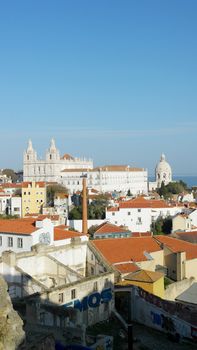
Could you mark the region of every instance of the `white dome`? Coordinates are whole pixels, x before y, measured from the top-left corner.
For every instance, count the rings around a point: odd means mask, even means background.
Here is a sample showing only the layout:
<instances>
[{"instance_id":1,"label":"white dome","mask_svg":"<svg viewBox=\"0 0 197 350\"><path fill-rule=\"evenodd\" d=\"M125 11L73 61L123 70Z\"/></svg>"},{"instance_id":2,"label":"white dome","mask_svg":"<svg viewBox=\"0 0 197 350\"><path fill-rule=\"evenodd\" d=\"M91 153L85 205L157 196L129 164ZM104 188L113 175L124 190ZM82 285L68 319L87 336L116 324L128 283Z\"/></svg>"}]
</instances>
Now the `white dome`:
<instances>
[{"instance_id":1,"label":"white dome","mask_svg":"<svg viewBox=\"0 0 197 350\"><path fill-rule=\"evenodd\" d=\"M166 155L162 154L160 160L161 161L157 164L156 168L156 172L170 172L171 174L171 168L168 162L166 161L165 156Z\"/></svg>"},{"instance_id":2,"label":"white dome","mask_svg":"<svg viewBox=\"0 0 197 350\"><path fill-rule=\"evenodd\" d=\"M155 171L156 179L158 188L159 187L160 187L162 182L166 185L170 182L172 181L172 172L171 167L168 162L167 162L164 154L162 154L160 160L160 161L157 165Z\"/></svg>"}]
</instances>

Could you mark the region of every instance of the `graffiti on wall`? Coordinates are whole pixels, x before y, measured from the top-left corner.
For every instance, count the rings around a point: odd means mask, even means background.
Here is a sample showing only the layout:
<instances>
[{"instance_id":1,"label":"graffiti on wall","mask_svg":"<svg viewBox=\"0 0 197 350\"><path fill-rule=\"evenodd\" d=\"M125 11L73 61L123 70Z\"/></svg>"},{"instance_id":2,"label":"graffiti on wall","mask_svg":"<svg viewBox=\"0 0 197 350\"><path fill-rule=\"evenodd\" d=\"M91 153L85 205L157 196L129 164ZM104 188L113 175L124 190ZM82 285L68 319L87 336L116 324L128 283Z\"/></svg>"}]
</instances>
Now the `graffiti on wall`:
<instances>
[{"instance_id":1,"label":"graffiti on wall","mask_svg":"<svg viewBox=\"0 0 197 350\"><path fill-rule=\"evenodd\" d=\"M172 333L176 331L176 328L173 321L170 317L166 316L162 315L164 314L159 314L155 312L151 311L151 315L152 321L155 325L156 324L165 330L165 331L170 332Z\"/></svg>"},{"instance_id":2,"label":"graffiti on wall","mask_svg":"<svg viewBox=\"0 0 197 350\"><path fill-rule=\"evenodd\" d=\"M109 303L112 299L112 292L111 288L109 288L101 291L101 293L97 292L91 294L85 297L81 300L74 300L68 303L63 305L65 308L69 307L73 307L81 312L86 310L90 308L94 308L98 307L102 304L105 303Z\"/></svg>"}]
</instances>

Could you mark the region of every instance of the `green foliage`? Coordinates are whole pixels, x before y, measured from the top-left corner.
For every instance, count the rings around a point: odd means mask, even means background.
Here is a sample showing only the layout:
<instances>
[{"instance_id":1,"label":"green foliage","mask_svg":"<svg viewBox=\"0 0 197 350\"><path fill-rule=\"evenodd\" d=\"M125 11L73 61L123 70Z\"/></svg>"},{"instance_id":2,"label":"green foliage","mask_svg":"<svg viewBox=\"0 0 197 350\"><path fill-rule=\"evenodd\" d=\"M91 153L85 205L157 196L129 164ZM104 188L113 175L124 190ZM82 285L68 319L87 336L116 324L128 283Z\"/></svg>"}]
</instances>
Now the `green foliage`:
<instances>
[{"instance_id":1,"label":"green foliage","mask_svg":"<svg viewBox=\"0 0 197 350\"><path fill-rule=\"evenodd\" d=\"M152 231L154 235L166 234L170 234L172 229L172 218L169 216L165 218L159 217L152 225Z\"/></svg>"},{"instance_id":2,"label":"green foliage","mask_svg":"<svg viewBox=\"0 0 197 350\"><path fill-rule=\"evenodd\" d=\"M17 176L13 169L3 169L2 174L8 176L6 177L10 177L12 181L12 182L16 182L17 180Z\"/></svg>"},{"instance_id":3,"label":"green foliage","mask_svg":"<svg viewBox=\"0 0 197 350\"><path fill-rule=\"evenodd\" d=\"M53 184L55 185L51 185L47 186L46 191L47 201L47 205L52 206L54 205L54 198L56 193L63 193L67 194L68 192L67 188L59 184Z\"/></svg>"},{"instance_id":4,"label":"green foliage","mask_svg":"<svg viewBox=\"0 0 197 350\"><path fill-rule=\"evenodd\" d=\"M171 182L167 185L165 186L163 182L162 182L161 186L157 191L159 195L164 197L165 199L169 198L174 194L179 194L187 190L187 185L181 180L178 182Z\"/></svg>"},{"instance_id":5,"label":"green foliage","mask_svg":"<svg viewBox=\"0 0 197 350\"><path fill-rule=\"evenodd\" d=\"M90 239L93 238L93 235L96 231L98 227L98 225L92 225L88 230L88 234L90 235Z\"/></svg>"},{"instance_id":6,"label":"green foliage","mask_svg":"<svg viewBox=\"0 0 197 350\"><path fill-rule=\"evenodd\" d=\"M108 203L108 200L106 195L99 195L92 203L88 205L88 219L104 219L105 217L105 209ZM80 204L79 206L75 206L69 213L69 219L72 220L77 220L82 219L82 207Z\"/></svg>"},{"instance_id":7,"label":"green foliage","mask_svg":"<svg viewBox=\"0 0 197 350\"><path fill-rule=\"evenodd\" d=\"M68 218L71 220L81 220L82 218L82 207L81 205L79 206L75 206L69 213Z\"/></svg>"},{"instance_id":8,"label":"green foliage","mask_svg":"<svg viewBox=\"0 0 197 350\"><path fill-rule=\"evenodd\" d=\"M5 220L10 219L16 219L20 217L17 215L10 215L0 214L0 220L2 220L7 219Z\"/></svg>"}]
</instances>

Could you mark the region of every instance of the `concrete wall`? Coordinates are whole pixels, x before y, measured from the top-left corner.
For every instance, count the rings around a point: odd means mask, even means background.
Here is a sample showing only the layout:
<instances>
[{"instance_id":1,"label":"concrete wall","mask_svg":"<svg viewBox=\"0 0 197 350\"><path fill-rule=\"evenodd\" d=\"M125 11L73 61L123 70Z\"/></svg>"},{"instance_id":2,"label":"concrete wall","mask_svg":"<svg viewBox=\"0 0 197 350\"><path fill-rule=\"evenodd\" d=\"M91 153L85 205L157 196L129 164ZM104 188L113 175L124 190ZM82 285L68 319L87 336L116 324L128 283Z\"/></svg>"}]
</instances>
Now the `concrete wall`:
<instances>
[{"instance_id":1,"label":"concrete wall","mask_svg":"<svg viewBox=\"0 0 197 350\"><path fill-rule=\"evenodd\" d=\"M185 272L185 278L188 278L193 277L197 279L197 259L193 259L191 260L187 260L184 262Z\"/></svg>"},{"instance_id":2,"label":"concrete wall","mask_svg":"<svg viewBox=\"0 0 197 350\"><path fill-rule=\"evenodd\" d=\"M179 303L172 302L161 299L139 288L135 287L130 287L125 288L121 287L116 289L115 294L117 294L119 299L122 298L123 302L119 312L131 322L133 321L138 322L148 327L151 327L163 332L174 335L177 334L182 337L185 337L191 339L196 340L196 325L195 319L196 311L192 308L190 308ZM121 313L121 309L125 311ZM126 312L129 310L129 313Z\"/></svg>"},{"instance_id":3,"label":"concrete wall","mask_svg":"<svg viewBox=\"0 0 197 350\"><path fill-rule=\"evenodd\" d=\"M165 289L164 297L165 299L174 301L176 297L182 293L192 285L195 281L194 277L189 279L185 279L181 281L175 282L167 286L166 291Z\"/></svg>"},{"instance_id":4,"label":"concrete wall","mask_svg":"<svg viewBox=\"0 0 197 350\"><path fill-rule=\"evenodd\" d=\"M82 232L82 220L68 220L67 223L67 225L76 230L80 232ZM106 222L106 219L102 219L104 220L88 220L88 229L92 226L96 225L100 225L105 222Z\"/></svg>"},{"instance_id":5,"label":"concrete wall","mask_svg":"<svg viewBox=\"0 0 197 350\"><path fill-rule=\"evenodd\" d=\"M79 244L73 244L66 246L62 246L62 249L53 250L49 251L49 255L55 258L55 259L63 264L68 266L73 269L77 272L84 276L85 276L86 270L86 262L87 246L87 242L81 243L79 241Z\"/></svg>"}]
</instances>

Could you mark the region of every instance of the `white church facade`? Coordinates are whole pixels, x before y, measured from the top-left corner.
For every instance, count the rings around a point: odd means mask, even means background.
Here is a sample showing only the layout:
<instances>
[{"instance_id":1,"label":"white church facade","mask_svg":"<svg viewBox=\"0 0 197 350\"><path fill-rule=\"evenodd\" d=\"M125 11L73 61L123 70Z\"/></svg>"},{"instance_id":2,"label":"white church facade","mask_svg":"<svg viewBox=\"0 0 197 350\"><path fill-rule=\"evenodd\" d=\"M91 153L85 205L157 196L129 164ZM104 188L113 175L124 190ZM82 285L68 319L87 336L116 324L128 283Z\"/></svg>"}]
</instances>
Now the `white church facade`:
<instances>
[{"instance_id":1,"label":"white church facade","mask_svg":"<svg viewBox=\"0 0 197 350\"><path fill-rule=\"evenodd\" d=\"M172 171L171 167L167 161L165 156L162 152L160 160L156 166L155 171L155 182L149 182L149 189L150 191L156 189L156 188L160 188L162 183L166 186L167 185L171 182L172 182Z\"/></svg>"},{"instance_id":2,"label":"white church facade","mask_svg":"<svg viewBox=\"0 0 197 350\"><path fill-rule=\"evenodd\" d=\"M24 153L23 167L24 175L24 181L34 181L57 182L65 186L69 191L71 193L82 190L82 177L87 176L87 185L89 188L93 188L101 192L121 191L126 193L129 189L132 195L147 194L148 188L148 173L146 169L119 165L112 165L93 168L93 160L88 160L84 158L75 158L67 154L61 157L53 139L52 138L49 150L47 151L45 160L38 159L37 154L32 145L32 141L29 141L27 150Z\"/></svg>"},{"instance_id":3,"label":"white church facade","mask_svg":"<svg viewBox=\"0 0 197 350\"><path fill-rule=\"evenodd\" d=\"M40 159L37 157L37 153L33 148L31 140L29 140L27 149L24 153L23 162L23 181L32 181L39 182L37 181L54 182L59 182L60 178L61 171L65 169L76 169L80 168L91 169L93 168L93 164L92 160L83 158L74 158L68 154L64 154L61 158L59 151L56 147L54 139L52 139L50 145L49 149L47 150L45 159Z\"/></svg>"}]
</instances>

